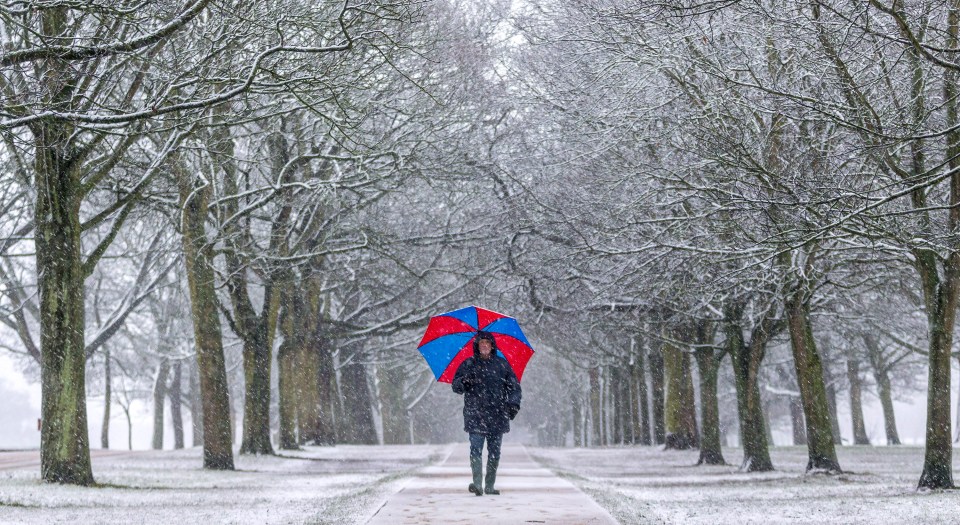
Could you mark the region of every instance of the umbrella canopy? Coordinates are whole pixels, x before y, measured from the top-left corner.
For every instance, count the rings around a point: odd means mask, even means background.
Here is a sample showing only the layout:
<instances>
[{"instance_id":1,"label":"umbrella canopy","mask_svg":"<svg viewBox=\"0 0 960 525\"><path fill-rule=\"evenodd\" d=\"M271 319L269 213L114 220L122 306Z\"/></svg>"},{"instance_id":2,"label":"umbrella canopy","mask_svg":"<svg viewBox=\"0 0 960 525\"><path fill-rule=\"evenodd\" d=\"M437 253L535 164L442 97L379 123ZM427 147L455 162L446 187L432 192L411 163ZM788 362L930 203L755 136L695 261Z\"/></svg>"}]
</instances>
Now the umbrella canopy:
<instances>
[{"instance_id":1,"label":"umbrella canopy","mask_svg":"<svg viewBox=\"0 0 960 525\"><path fill-rule=\"evenodd\" d=\"M473 355L473 343L478 331L482 330L492 334L498 350L497 355L506 359L514 371L519 382L527 363L534 351L515 319L500 313L474 306L464 308L432 317L429 322L426 332L418 348L432 370L437 381L451 383L458 367L464 360Z\"/></svg>"}]
</instances>

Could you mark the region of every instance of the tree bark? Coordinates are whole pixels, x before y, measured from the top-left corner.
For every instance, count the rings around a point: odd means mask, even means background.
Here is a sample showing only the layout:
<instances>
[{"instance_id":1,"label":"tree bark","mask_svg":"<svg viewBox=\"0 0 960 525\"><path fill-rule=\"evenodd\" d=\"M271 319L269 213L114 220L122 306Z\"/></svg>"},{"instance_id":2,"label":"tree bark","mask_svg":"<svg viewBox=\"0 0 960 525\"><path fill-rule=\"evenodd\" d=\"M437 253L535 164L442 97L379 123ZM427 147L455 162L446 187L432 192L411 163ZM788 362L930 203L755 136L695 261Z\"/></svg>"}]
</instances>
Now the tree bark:
<instances>
[{"instance_id":1,"label":"tree bark","mask_svg":"<svg viewBox=\"0 0 960 525\"><path fill-rule=\"evenodd\" d=\"M582 404L578 395L574 393L570 393L570 402L572 409L572 414L573 422L572 426L573 438L573 447L582 447L584 443L583 428L583 422Z\"/></svg>"},{"instance_id":2,"label":"tree bark","mask_svg":"<svg viewBox=\"0 0 960 525\"><path fill-rule=\"evenodd\" d=\"M170 401L171 416L174 434L174 449L184 449L184 428L182 414L182 361L177 361L173 367L173 377L168 394Z\"/></svg>"},{"instance_id":3,"label":"tree bark","mask_svg":"<svg viewBox=\"0 0 960 525\"><path fill-rule=\"evenodd\" d=\"M799 396L790 395L789 400L789 406L792 426L793 442L794 445L807 445L804 417L802 403Z\"/></svg>"},{"instance_id":4,"label":"tree bark","mask_svg":"<svg viewBox=\"0 0 960 525\"><path fill-rule=\"evenodd\" d=\"M743 459L740 469L749 472L770 471L774 469L770 456L758 386L758 378L759 368L765 354L766 342L770 335L771 330L769 318L763 320L752 335L749 344L745 343L742 329L738 323L742 313L742 305L736 305L725 308L725 327L727 343L727 351L730 355L734 374L736 393L741 446L743 450Z\"/></svg>"},{"instance_id":5,"label":"tree bark","mask_svg":"<svg viewBox=\"0 0 960 525\"><path fill-rule=\"evenodd\" d=\"M870 441L866 431L862 407L862 383L859 368L859 361L852 358L848 358L847 363L847 369L848 381L850 385L850 398L852 426L854 441L854 445L870 445Z\"/></svg>"},{"instance_id":6,"label":"tree bark","mask_svg":"<svg viewBox=\"0 0 960 525\"><path fill-rule=\"evenodd\" d=\"M836 381L829 366L823 366L824 379L826 391L827 403L832 438L836 446L842 446L842 438L837 407L837 396Z\"/></svg>"},{"instance_id":7,"label":"tree bark","mask_svg":"<svg viewBox=\"0 0 960 525\"><path fill-rule=\"evenodd\" d=\"M637 422L638 421L636 433L638 442L643 445L651 445L650 420L648 397L645 369L644 349L641 348L636 354L632 372L633 372L634 382L637 388L637 401L639 409Z\"/></svg>"},{"instance_id":8,"label":"tree bark","mask_svg":"<svg viewBox=\"0 0 960 525\"><path fill-rule=\"evenodd\" d=\"M277 357L278 361L279 389L279 448L283 450L295 450L300 449L297 433L297 410L298 400L295 377L296 376L295 343L286 339L279 346Z\"/></svg>"},{"instance_id":9,"label":"tree bark","mask_svg":"<svg viewBox=\"0 0 960 525\"><path fill-rule=\"evenodd\" d=\"M351 444L357 444L374 445L378 443L376 431L374 426L372 410L372 401L369 390L366 368L361 362L351 362L341 367L341 381L342 403L344 418L343 424L338 426L342 433L340 441Z\"/></svg>"},{"instance_id":10,"label":"tree bark","mask_svg":"<svg viewBox=\"0 0 960 525\"><path fill-rule=\"evenodd\" d=\"M612 444L624 444L625 440L625 428L624 423L625 417L624 402L626 399L621 396L624 379L620 366L614 365L610 371L610 383L609 394L611 403L612 421Z\"/></svg>"},{"instance_id":11,"label":"tree bark","mask_svg":"<svg viewBox=\"0 0 960 525\"><path fill-rule=\"evenodd\" d=\"M665 427L666 431L665 444L667 449L678 449L683 450L698 447L698 435L689 360L689 355L672 344L664 343L663 348L664 368L667 387L665 405Z\"/></svg>"},{"instance_id":12,"label":"tree bark","mask_svg":"<svg viewBox=\"0 0 960 525\"><path fill-rule=\"evenodd\" d=\"M68 125L57 122L40 122L33 129L36 144L35 181L37 188L35 208L36 235L35 240L40 309L41 367L42 392L41 476L44 481L82 485L94 484L90 458L86 412L85 365L85 334L84 273L81 253L80 192L81 178L68 146L72 132ZM64 9L53 8L43 15L50 25L64 29L66 22ZM50 68L68 66L51 59ZM63 86L50 86L57 91Z\"/></svg>"},{"instance_id":13,"label":"tree bark","mask_svg":"<svg viewBox=\"0 0 960 525\"><path fill-rule=\"evenodd\" d=\"M665 443L665 420L664 416L665 400L664 362L662 349L650 353L651 382L652 396L653 442L657 445Z\"/></svg>"},{"instance_id":14,"label":"tree bark","mask_svg":"<svg viewBox=\"0 0 960 525\"><path fill-rule=\"evenodd\" d=\"M796 292L787 300L787 315L797 379L804 411L808 444L808 458L807 471L842 472L837 458L831 426L826 388L824 383L823 370L810 324L808 307L801 292Z\"/></svg>"},{"instance_id":15,"label":"tree bark","mask_svg":"<svg viewBox=\"0 0 960 525\"><path fill-rule=\"evenodd\" d=\"M169 362L166 358L162 358L156 375L153 391L153 425L152 448L155 450L163 450L164 421L164 404L167 394L167 384L169 372Z\"/></svg>"},{"instance_id":16,"label":"tree bark","mask_svg":"<svg viewBox=\"0 0 960 525\"><path fill-rule=\"evenodd\" d=\"M602 446L601 397L599 379L599 367L589 368L588 374L590 387L591 430L591 446Z\"/></svg>"},{"instance_id":17,"label":"tree bark","mask_svg":"<svg viewBox=\"0 0 960 525\"><path fill-rule=\"evenodd\" d=\"M404 389L406 374L401 366L389 367L383 363L377 367L380 406L384 444L403 444L407 442L406 429L408 425L406 419L406 400L404 394Z\"/></svg>"},{"instance_id":18,"label":"tree bark","mask_svg":"<svg viewBox=\"0 0 960 525\"><path fill-rule=\"evenodd\" d=\"M927 414L924 466L918 484L918 488L935 489L954 489L952 476L951 407L951 368L950 361L960 287L960 249L955 238L951 238L951 245L946 257L939 257L926 247L913 249L914 263L919 273L927 317L929 354ZM960 133L956 129L958 118L957 98L960 92L957 73L949 68L944 68L944 98L947 111L945 123L953 129L945 136L947 165L952 174L949 179L949 201L947 231L953 234L960 228L960 143ZM960 42L960 5L954 0L948 4L946 45L954 49ZM921 194L915 192L913 201L922 207L925 203ZM912 56L919 60L918 51L911 47ZM914 84L921 88L923 81L921 77ZM942 271L938 271L938 259L942 261Z\"/></svg>"},{"instance_id":19,"label":"tree bark","mask_svg":"<svg viewBox=\"0 0 960 525\"><path fill-rule=\"evenodd\" d=\"M112 400L111 383L111 363L110 346L105 344L104 347L104 354L105 360L104 367L105 381L104 398L104 413L101 431L101 447L104 449L109 449L109 438L110 416Z\"/></svg>"},{"instance_id":20,"label":"tree bark","mask_svg":"<svg viewBox=\"0 0 960 525\"><path fill-rule=\"evenodd\" d=\"M204 462L204 468L215 470L233 470L231 414L215 280L215 274L210 246L207 241L204 225L207 213L210 188L204 186L196 187L182 169L179 178L179 187L182 211L182 229L184 257L191 301L191 313L194 329L202 410Z\"/></svg>"},{"instance_id":21,"label":"tree bark","mask_svg":"<svg viewBox=\"0 0 960 525\"><path fill-rule=\"evenodd\" d=\"M722 453L720 436L719 405L717 393L718 383L718 374L720 361L713 348L698 348L695 352L700 381L701 417L701 425L702 431L698 464L717 465L724 465L725 463ZM708 342L704 340L701 344Z\"/></svg>"},{"instance_id":22,"label":"tree bark","mask_svg":"<svg viewBox=\"0 0 960 525\"><path fill-rule=\"evenodd\" d=\"M884 418L885 434L887 445L900 445L896 424L888 366L876 337L870 333L861 334L868 353L869 360L877 386L878 394L883 412Z\"/></svg>"}]
</instances>

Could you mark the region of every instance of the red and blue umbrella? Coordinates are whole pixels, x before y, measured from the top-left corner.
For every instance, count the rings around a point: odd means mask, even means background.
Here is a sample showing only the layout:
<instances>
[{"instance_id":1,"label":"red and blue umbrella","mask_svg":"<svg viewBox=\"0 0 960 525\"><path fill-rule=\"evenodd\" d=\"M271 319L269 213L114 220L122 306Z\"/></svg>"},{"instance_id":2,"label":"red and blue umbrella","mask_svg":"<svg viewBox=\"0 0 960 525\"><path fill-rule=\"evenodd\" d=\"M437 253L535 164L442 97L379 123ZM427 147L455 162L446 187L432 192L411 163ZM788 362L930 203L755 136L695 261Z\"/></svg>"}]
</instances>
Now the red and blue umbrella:
<instances>
[{"instance_id":1,"label":"red and blue umbrella","mask_svg":"<svg viewBox=\"0 0 960 525\"><path fill-rule=\"evenodd\" d=\"M484 331L492 334L498 350L497 355L506 359L513 369L519 382L527 363L535 352L515 319L500 313L474 306L464 308L432 317L429 322L426 332L418 347L439 382L451 383L458 367L464 360L473 355L473 343L478 331Z\"/></svg>"}]
</instances>

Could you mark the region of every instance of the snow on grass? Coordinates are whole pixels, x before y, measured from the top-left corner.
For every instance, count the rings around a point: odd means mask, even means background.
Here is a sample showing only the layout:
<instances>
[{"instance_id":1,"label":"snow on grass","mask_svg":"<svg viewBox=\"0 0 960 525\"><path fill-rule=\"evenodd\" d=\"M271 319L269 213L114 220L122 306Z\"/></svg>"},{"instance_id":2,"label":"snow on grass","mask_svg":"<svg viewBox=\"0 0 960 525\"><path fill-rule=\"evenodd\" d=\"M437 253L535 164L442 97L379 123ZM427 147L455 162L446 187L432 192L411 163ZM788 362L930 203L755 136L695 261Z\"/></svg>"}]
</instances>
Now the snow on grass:
<instances>
[{"instance_id":1,"label":"snow on grass","mask_svg":"<svg viewBox=\"0 0 960 525\"><path fill-rule=\"evenodd\" d=\"M766 473L742 473L735 465L714 467L696 466L698 451L664 451L659 447L612 447L591 449L527 448L535 459L577 485L623 523L715 524L728 523L934 524L958 522L958 494L954 492L919 492L915 489L923 462L923 449L919 447L838 447L839 462L846 472L840 475L805 475L806 447L778 447L770 450L777 471ZM724 449L726 461L740 465L740 449Z\"/></svg>"},{"instance_id":2,"label":"snow on grass","mask_svg":"<svg viewBox=\"0 0 960 525\"><path fill-rule=\"evenodd\" d=\"M133 453L129 455L94 459L94 473L98 487L81 487L41 483L37 466L0 471L0 523L175 523L363 523L371 515L404 476L421 467L445 457L445 447L440 445L404 446L357 446L341 445L334 447L308 447L301 451L284 451L281 456L236 457L236 472L203 471L200 449Z\"/></svg>"}]
</instances>

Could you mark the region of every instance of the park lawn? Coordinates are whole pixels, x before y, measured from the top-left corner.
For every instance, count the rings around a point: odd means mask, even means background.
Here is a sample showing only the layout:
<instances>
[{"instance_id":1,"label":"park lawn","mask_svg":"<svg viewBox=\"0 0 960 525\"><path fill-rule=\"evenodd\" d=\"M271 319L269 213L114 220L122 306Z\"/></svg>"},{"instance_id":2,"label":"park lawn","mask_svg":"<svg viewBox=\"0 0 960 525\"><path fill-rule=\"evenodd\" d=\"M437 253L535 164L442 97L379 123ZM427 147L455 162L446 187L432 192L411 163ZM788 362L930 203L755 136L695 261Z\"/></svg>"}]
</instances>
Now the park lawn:
<instances>
[{"instance_id":1,"label":"park lawn","mask_svg":"<svg viewBox=\"0 0 960 525\"><path fill-rule=\"evenodd\" d=\"M301 451L284 451L281 457L262 456L258 457L236 456L236 472L215 472L202 470L201 450L197 448L175 451L151 451L93 459L96 487L82 487L40 483L38 466L0 470L0 523L48 524L53 523L96 524L105 523L164 523L177 525L235 523L363 523L375 512L407 474L444 458L450 449L445 445L394 446L359 446L342 445L333 447L306 447Z\"/></svg>"},{"instance_id":2,"label":"park lawn","mask_svg":"<svg viewBox=\"0 0 960 525\"><path fill-rule=\"evenodd\" d=\"M850 446L838 447L839 462L846 473L840 475L804 475L807 453L806 447L773 447L771 453L776 472L744 474L737 469L742 456L739 448L724 449L724 457L731 466L697 467L698 451L665 451L660 447L626 446L588 449L527 448L534 459L568 479L593 498L622 523L713 524L782 524L786 523L831 524L935 524L960 522L960 491L919 492L915 489L923 463L923 448L911 446L889 447ZM960 470L954 469L954 480L960 482Z\"/></svg>"}]
</instances>

